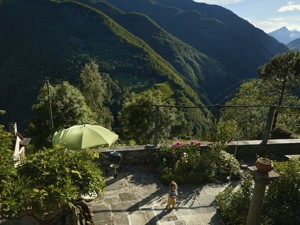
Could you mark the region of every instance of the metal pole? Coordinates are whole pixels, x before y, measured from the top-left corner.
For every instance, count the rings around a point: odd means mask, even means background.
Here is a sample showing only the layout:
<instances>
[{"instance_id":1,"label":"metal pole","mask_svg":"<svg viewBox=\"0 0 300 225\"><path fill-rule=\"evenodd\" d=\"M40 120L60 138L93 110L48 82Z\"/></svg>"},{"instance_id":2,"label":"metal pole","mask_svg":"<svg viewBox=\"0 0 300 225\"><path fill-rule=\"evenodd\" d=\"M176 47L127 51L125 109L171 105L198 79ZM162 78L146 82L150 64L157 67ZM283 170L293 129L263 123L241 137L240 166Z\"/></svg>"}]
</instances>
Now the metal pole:
<instances>
[{"instance_id":1,"label":"metal pole","mask_svg":"<svg viewBox=\"0 0 300 225\"><path fill-rule=\"evenodd\" d=\"M267 144L268 140L271 127L273 119L273 117L276 106L270 106L269 109L268 117L266 123L265 128L263 134L263 138L261 144Z\"/></svg>"},{"instance_id":2,"label":"metal pole","mask_svg":"<svg viewBox=\"0 0 300 225\"><path fill-rule=\"evenodd\" d=\"M220 112L221 106L217 104L216 106L215 104L216 110L216 122L219 122L220 118Z\"/></svg>"},{"instance_id":3,"label":"metal pole","mask_svg":"<svg viewBox=\"0 0 300 225\"><path fill-rule=\"evenodd\" d=\"M154 132L154 146L157 147L158 143L158 123L159 111L159 107L157 104L155 107L155 117Z\"/></svg>"},{"instance_id":4,"label":"metal pole","mask_svg":"<svg viewBox=\"0 0 300 225\"><path fill-rule=\"evenodd\" d=\"M49 118L50 129L51 137L53 136L53 132L54 126L53 122L52 109L51 99L50 92L50 87L49 80L47 80L47 92L48 102Z\"/></svg>"}]
</instances>

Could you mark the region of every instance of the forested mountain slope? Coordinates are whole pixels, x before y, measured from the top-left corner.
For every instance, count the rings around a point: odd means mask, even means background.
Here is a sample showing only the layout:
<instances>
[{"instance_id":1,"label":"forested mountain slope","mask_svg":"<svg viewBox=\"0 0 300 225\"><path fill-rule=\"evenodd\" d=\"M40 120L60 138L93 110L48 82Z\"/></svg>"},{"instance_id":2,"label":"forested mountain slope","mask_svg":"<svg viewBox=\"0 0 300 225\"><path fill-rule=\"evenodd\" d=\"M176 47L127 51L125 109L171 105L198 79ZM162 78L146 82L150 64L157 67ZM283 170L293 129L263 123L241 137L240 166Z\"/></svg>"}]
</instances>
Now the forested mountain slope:
<instances>
[{"instance_id":1,"label":"forested mountain slope","mask_svg":"<svg viewBox=\"0 0 300 225\"><path fill-rule=\"evenodd\" d=\"M120 86L130 85L135 82L141 82L150 88L154 83L168 82L175 92L180 89L194 104L201 104L199 97L182 79L177 71L142 40L126 30L104 14L83 4L74 2L56 2L44 0L18 0L1 2L0 13L0 61L0 107L8 112L0 119L6 122L11 121L17 121L22 124L29 119L32 104L36 101L39 89L48 78L52 83L61 80L67 80L77 85L82 67L89 59L96 59L100 66L100 70L109 74L112 78L119 81Z\"/></svg>"},{"instance_id":2,"label":"forested mountain slope","mask_svg":"<svg viewBox=\"0 0 300 225\"><path fill-rule=\"evenodd\" d=\"M151 19L142 14L134 13L125 13L105 2L101 1L95 3L90 3L91 6L105 13L129 31L144 40L148 44L161 56L173 65L176 70L180 73L185 82L195 89L206 103L211 103L219 96L223 94L224 87L228 87L233 83L237 83L240 79L231 73L220 63L204 54L170 34L163 29Z\"/></svg>"},{"instance_id":3,"label":"forested mountain slope","mask_svg":"<svg viewBox=\"0 0 300 225\"><path fill-rule=\"evenodd\" d=\"M292 41L287 44L287 47L292 50L299 51L300 53L300 38L299 38L297 39L296 39Z\"/></svg>"},{"instance_id":4,"label":"forested mountain slope","mask_svg":"<svg viewBox=\"0 0 300 225\"><path fill-rule=\"evenodd\" d=\"M244 80L256 76L257 67L265 63L277 53L285 51L287 47L279 43L268 35L222 7L196 3L191 0L114 0L92 1L88 0L74 1L32 0L2 0L0 4L0 108L8 112L0 118L5 123L13 121L26 125L30 115L32 105L36 100L38 91L48 78L52 82L68 80L73 84L78 85L80 73L85 63L92 59L96 60L100 67L100 72L109 74L113 80L117 80L120 87L141 83L145 84L145 88L151 88L155 83L167 82L174 91L174 98L187 100L189 104L202 104L202 100L206 103L221 103Z\"/></svg>"},{"instance_id":5,"label":"forested mountain slope","mask_svg":"<svg viewBox=\"0 0 300 225\"><path fill-rule=\"evenodd\" d=\"M212 58L219 61L235 75L241 79L245 79L256 76L257 67L265 63L276 54L287 50L286 46L280 43L261 30L256 28L248 22L239 17L230 11L219 6L202 3L197 3L191 0L105 0L126 12L138 12L147 15L167 31L196 49Z\"/></svg>"}]
</instances>

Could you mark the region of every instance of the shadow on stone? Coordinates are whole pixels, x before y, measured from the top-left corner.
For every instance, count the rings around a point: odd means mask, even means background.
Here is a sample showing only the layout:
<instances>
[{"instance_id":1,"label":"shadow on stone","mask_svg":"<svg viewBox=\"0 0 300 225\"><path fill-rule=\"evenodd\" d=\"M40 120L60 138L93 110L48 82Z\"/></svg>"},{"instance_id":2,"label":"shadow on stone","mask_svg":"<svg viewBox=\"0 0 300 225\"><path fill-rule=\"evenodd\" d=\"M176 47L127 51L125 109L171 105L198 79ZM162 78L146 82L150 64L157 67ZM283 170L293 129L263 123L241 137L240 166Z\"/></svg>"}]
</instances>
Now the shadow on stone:
<instances>
[{"instance_id":1,"label":"shadow on stone","mask_svg":"<svg viewBox=\"0 0 300 225\"><path fill-rule=\"evenodd\" d=\"M163 211L150 219L145 225L157 225L155 224L165 216L171 212L171 210L163 210Z\"/></svg>"}]
</instances>

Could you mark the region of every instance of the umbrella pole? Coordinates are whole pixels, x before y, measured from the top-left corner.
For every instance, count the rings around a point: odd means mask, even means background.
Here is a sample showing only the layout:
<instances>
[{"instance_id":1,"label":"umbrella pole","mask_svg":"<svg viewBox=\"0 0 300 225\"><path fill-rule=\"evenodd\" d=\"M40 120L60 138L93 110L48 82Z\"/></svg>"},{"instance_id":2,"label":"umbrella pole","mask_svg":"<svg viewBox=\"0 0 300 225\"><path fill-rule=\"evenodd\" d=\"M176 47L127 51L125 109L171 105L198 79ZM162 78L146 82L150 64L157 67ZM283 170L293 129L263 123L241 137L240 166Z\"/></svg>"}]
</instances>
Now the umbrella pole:
<instances>
[{"instance_id":1,"label":"umbrella pole","mask_svg":"<svg viewBox=\"0 0 300 225\"><path fill-rule=\"evenodd\" d=\"M116 179L118 175L117 174L117 165L114 165L114 178Z\"/></svg>"}]
</instances>

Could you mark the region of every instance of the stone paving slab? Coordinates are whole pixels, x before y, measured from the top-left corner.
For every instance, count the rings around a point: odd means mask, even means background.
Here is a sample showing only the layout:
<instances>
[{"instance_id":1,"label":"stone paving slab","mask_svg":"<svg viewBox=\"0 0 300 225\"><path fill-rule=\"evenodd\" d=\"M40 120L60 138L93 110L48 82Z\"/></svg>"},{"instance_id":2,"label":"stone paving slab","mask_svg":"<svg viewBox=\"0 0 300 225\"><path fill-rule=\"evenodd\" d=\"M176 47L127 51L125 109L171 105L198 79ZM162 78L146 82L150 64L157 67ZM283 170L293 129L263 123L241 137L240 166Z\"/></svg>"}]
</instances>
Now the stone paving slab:
<instances>
[{"instance_id":1,"label":"stone paving slab","mask_svg":"<svg viewBox=\"0 0 300 225\"><path fill-rule=\"evenodd\" d=\"M106 186L103 193L96 199L91 202L95 220L95 225L186 225L225 225L216 212L215 197L218 193L224 190L227 186L226 184L218 185L179 185L178 194L179 192L177 208L172 210L165 210L168 193L168 186L161 183L158 176L154 171L141 167L129 167L121 169L116 180L111 176L106 177Z\"/></svg>"}]
</instances>

